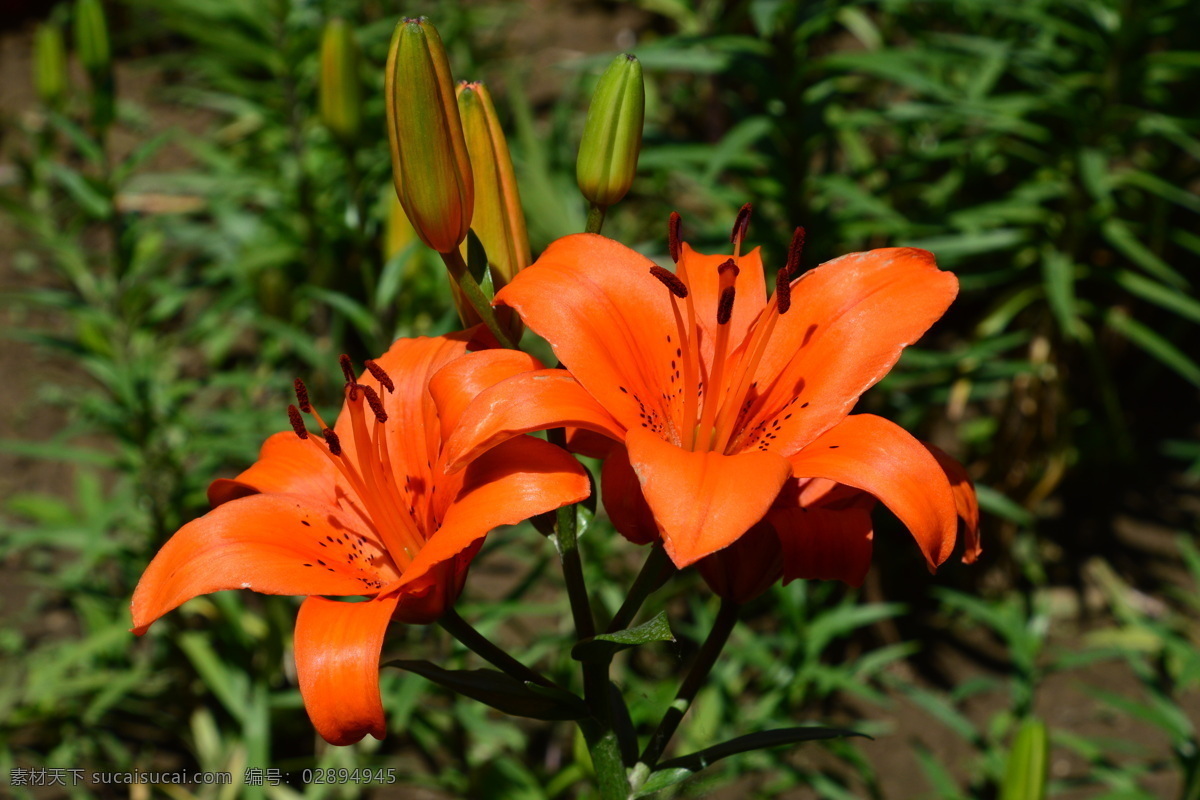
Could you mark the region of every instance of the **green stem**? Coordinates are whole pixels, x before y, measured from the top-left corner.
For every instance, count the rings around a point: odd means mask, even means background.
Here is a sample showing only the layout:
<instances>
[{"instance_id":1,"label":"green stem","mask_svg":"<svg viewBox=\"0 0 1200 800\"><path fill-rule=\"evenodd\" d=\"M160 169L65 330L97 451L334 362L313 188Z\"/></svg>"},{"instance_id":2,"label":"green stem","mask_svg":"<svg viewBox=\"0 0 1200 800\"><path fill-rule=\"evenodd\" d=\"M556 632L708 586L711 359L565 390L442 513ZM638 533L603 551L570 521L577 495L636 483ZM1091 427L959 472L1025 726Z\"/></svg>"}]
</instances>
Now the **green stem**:
<instances>
[{"instance_id":1,"label":"green stem","mask_svg":"<svg viewBox=\"0 0 1200 800\"><path fill-rule=\"evenodd\" d=\"M669 559L661 543L656 543L652 547L626 598L606 628L605 633L614 633L625 629L634 619L647 597L659 588L676 569Z\"/></svg>"},{"instance_id":2,"label":"green stem","mask_svg":"<svg viewBox=\"0 0 1200 800\"><path fill-rule=\"evenodd\" d=\"M630 793L630 786L625 765L622 759L619 739L611 727L599 725L594 721L581 721L581 726L595 770L601 800L628 800Z\"/></svg>"},{"instance_id":3,"label":"green stem","mask_svg":"<svg viewBox=\"0 0 1200 800\"><path fill-rule=\"evenodd\" d=\"M654 768L698 692L706 682L709 674L736 623L740 606L732 601L723 599L714 625L698 652L694 662L678 691L675 700L668 709L642 754L636 769L647 776Z\"/></svg>"},{"instance_id":4,"label":"green stem","mask_svg":"<svg viewBox=\"0 0 1200 800\"><path fill-rule=\"evenodd\" d=\"M492 642L466 621L452 608L446 611L439 621L439 625L465 646L507 674L523 682L530 682L549 687L555 686L554 682L532 669L526 666Z\"/></svg>"},{"instance_id":5,"label":"green stem","mask_svg":"<svg viewBox=\"0 0 1200 800\"><path fill-rule=\"evenodd\" d=\"M585 232L589 233L600 234L602 229L606 213L606 207L601 206L591 203L586 224Z\"/></svg>"},{"instance_id":6,"label":"green stem","mask_svg":"<svg viewBox=\"0 0 1200 800\"><path fill-rule=\"evenodd\" d=\"M478 314L502 348L517 349L515 344L510 340L497 321L494 310L478 283L470 273L460 252L456 249L448 253L440 254L454 280L462 290L465 297Z\"/></svg>"}]
</instances>

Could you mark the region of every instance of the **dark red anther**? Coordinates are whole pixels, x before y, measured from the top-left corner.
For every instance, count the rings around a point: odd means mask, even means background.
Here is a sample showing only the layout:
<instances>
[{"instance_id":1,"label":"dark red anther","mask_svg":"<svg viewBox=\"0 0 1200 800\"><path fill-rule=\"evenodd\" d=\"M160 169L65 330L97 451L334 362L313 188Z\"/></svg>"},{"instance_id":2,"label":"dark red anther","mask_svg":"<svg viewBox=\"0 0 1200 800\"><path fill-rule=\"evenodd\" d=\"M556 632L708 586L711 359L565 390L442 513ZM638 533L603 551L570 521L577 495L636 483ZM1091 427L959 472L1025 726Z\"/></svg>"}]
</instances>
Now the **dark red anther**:
<instances>
[{"instance_id":1,"label":"dark red anther","mask_svg":"<svg viewBox=\"0 0 1200 800\"><path fill-rule=\"evenodd\" d=\"M670 214L668 226L668 236L669 252L671 257L674 262L678 263L682 255L681 246L681 217L679 213L674 211Z\"/></svg>"},{"instance_id":2,"label":"dark red anther","mask_svg":"<svg viewBox=\"0 0 1200 800\"><path fill-rule=\"evenodd\" d=\"M305 440L309 437L300 411L295 405L288 405L288 412L289 420L294 431L301 440Z\"/></svg>"},{"instance_id":3,"label":"dark red anther","mask_svg":"<svg viewBox=\"0 0 1200 800\"><path fill-rule=\"evenodd\" d=\"M718 268L718 274L722 275L731 270L733 271L733 278L736 278L740 273L740 269L737 265L734 259L730 258L721 264Z\"/></svg>"},{"instance_id":4,"label":"dark red anther","mask_svg":"<svg viewBox=\"0 0 1200 800\"><path fill-rule=\"evenodd\" d=\"M737 215L731 234L731 243L737 243L744 240L748 227L752 211L751 203L747 203L742 206Z\"/></svg>"},{"instance_id":5,"label":"dark red anther","mask_svg":"<svg viewBox=\"0 0 1200 800\"><path fill-rule=\"evenodd\" d=\"M294 381L294 388L297 399L297 403L299 410L305 413L310 413L312 409L306 386L301 379L297 378Z\"/></svg>"},{"instance_id":6,"label":"dark red anther","mask_svg":"<svg viewBox=\"0 0 1200 800\"><path fill-rule=\"evenodd\" d=\"M363 392L367 402L379 423L383 423L387 421L388 417L380 398L373 388L367 385L358 384L357 388Z\"/></svg>"},{"instance_id":7,"label":"dark red anther","mask_svg":"<svg viewBox=\"0 0 1200 800\"><path fill-rule=\"evenodd\" d=\"M735 297L735 287L729 286L724 289L720 295L717 312L717 321L720 326L726 324L730 321Z\"/></svg>"},{"instance_id":8,"label":"dark red anther","mask_svg":"<svg viewBox=\"0 0 1200 800\"><path fill-rule=\"evenodd\" d=\"M656 265L650 268L649 272L669 289L673 295L681 299L688 297L688 290L686 285L677 275L662 267Z\"/></svg>"},{"instance_id":9,"label":"dark red anther","mask_svg":"<svg viewBox=\"0 0 1200 800\"><path fill-rule=\"evenodd\" d=\"M340 456L342 451L338 435L330 428L325 428L322 434L329 449L332 455L336 456Z\"/></svg>"},{"instance_id":10,"label":"dark red anther","mask_svg":"<svg viewBox=\"0 0 1200 800\"><path fill-rule=\"evenodd\" d=\"M364 363L367 369L374 378L390 393L394 393L395 389L394 384L392 380L385 370L372 360L366 360Z\"/></svg>"},{"instance_id":11,"label":"dark red anther","mask_svg":"<svg viewBox=\"0 0 1200 800\"><path fill-rule=\"evenodd\" d=\"M789 248L785 269L790 279L798 274L806 238L806 230L802 227L797 227L794 232Z\"/></svg>"},{"instance_id":12,"label":"dark red anther","mask_svg":"<svg viewBox=\"0 0 1200 800\"><path fill-rule=\"evenodd\" d=\"M352 384L356 383L356 378L350 357L345 354L339 355L339 364L343 372L345 379L348 384Z\"/></svg>"},{"instance_id":13,"label":"dark red anther","mask_svg":"<svg viewBox=\"0 0 1200 800\"><path fill-rule=\"evenodd\" d=\"M775 295L777 310L780 315L784 314L789 310L791 302L791 274L788 268L786 267L778 271L776 278L776 284Z\"/></svg>"}]
</instances>

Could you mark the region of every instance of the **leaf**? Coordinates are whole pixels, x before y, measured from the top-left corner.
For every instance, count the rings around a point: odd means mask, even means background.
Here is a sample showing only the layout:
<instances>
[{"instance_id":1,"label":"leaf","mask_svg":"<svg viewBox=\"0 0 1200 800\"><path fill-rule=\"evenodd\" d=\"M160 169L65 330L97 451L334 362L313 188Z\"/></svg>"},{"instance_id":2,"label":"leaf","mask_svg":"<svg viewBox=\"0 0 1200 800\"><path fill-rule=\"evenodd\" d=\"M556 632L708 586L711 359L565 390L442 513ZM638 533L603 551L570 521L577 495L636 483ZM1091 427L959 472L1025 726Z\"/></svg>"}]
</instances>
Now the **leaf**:
<instances>
[{"instance_id":1,"label":"leaf","mask_svg":"<svg viewBox=\"0 0 1200 800\"><path fill-rule=\"evenodd\" d=\"M650 642L663 641L675 641L665 612L660 612L654 618L640 625L610 634L601 634L579 642L572 647L571 656L576 660L586 662L606 661L620 651Z\"/></svg>"},{"instance_id":2,"label":"leaf","mask_svg":"<svg viewBox=\"0 0 1200 800\"><path fill-rule=\"evenodd\" d=\"M873 738L861 733L847 729L803 726L758 732L736 738L688 755L662 762L659 767L632 796L641 797L656 792L685 780L723 758L750 751L813 741L854 736Z\"/></svg>"},{"instance_id":3,"label":"leaf","mask_svg":"<svg viewBox=\"0 0 1200 800\"><path fill-rule=\"evenodd\" d=\"M1120 252L1147 272L1180 289L1186 289L1189 283L1182 275L1142 243L1122 220L1111 218L1103 223L1101 230L1105 238Z\"/></svg>"},{"instance_id":4,"label":"leaf","mask_svg":"<svg viewBox=\"0 0 1200 800\"><path fill-rule=\"evenodd\" d=\"M1194 385L1200 388L1200 366L1182 351L1155 331L1128 316L1124 309L1112 308L1106 316L1106 321L1109 327L1125 336L1132 343L1174 371L1178 375Z\"/></svg>"},{"instance_id":5,"label":"leaf","mask_svg":"<svg viewBox=\"0 0 1200 800\"><path fill-rule=\"evenodd\" d=\"M1044 800L1046 787L1048 754L1048 737L1045 723L1038 719L1032 718L1025 721L1016 734L1010 753L999 800Z\"/></svg>"},{"instance_id":6,"label":"leaf","mask_svg":"<svg viewBox=\"0 0 1200 800\"><path fill-rule=\"evenodd\" d=\"M427 661L393 660L383 664L413 672L437 684L511 715L544 720L573 720L588 716L588 709L580 698L564 690L534 685L519 681L501 672L487 669L465 670L445 670Z\"/></svg>"},{"instance_id":7,"label":"leaf","mask_svg":"<svg viewBox=\"0 0 1200 800\"><path fill-rule=\"evenodd\" d=\"M1200 302L1177 290L1166 286L1129 270L1121 270L1116 273L1115 278L1116 282L1131 293L1173 312L1196 323L1200 323Z\"/></svg>"}]
</instances>

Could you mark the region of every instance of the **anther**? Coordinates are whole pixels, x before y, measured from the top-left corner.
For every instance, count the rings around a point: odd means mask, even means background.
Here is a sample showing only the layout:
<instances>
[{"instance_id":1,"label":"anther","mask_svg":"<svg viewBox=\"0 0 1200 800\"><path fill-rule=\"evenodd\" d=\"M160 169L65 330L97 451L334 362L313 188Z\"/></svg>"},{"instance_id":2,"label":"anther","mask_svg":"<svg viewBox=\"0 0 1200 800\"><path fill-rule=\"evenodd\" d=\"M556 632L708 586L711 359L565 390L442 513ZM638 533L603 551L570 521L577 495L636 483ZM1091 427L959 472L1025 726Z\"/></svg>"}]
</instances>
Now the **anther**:
<instances>
[{"instance_id":1,"label":"anther","mask_svg":"<svg viewBox=\"0 0 1200 800\"><path fill-rule=\"evenodd\" d=\"M345 379L348 384L356 384L356 379L351 360L349 356L345 354L339 355L339 364L343 372Z\"/></svg>"},{"instance_id":2,"label":"anther","mask_svg":"<svg viewBox=\"0 0 1200 800\"><path fill-rule=\"evenodd\" d=\"M735 297L735 289L732 285L724 289L720 296L717 312L717 324L724 325L730 321Z\"/></svg>"},{"instance_id":3,"label":"anther","mask_svg":"<svg viewBox=\"0 0 1200 800\"><path fill-rule=\"evenodd\" d=\"M380 423L387 422L388 416L383 406L381 399L372 387L366 385L358 384L357 388L362 391L376 419Z\"/></svg>"},{"instance_id":4,"label":"anther","mask_svg":"<svg viewBox=\"0 0 1200 800\"><path fill-rule=\"evenodd\" d=\"M733 278L736 278L740 273L740 269L733 258L727 260L718 267L718 275L724 275L728 270L733 270Z\"/></svg>"},{"instance_id":5,"label":"anther","mask_svg":"<svg viewBox=\"0 0 1200 800\"><path fill-rule=\"evenodd\" d=\"M336 456L340 456L342 451L338 435L330 428L325 428L322 434L332 455Z\"/></svg>"},{"instance_id":6,"label":"anther","mask_svg":"<svg viewBox=\"0 0 1200 800\"><path fill-rule=\"evenodd\" d=\"M372 360L366 360L364 363L367 369L376 380L390 393L395 393L394 383L385 370Z\"/></svg>"},{"instance_id":7,"label":"anther","mask_svg":"<svg viewBox=\"0 0 1200 800\"><path fill-rule=\"evenodd\" d=\"M783 315L789 310L791 301L791 274L788 268L786 267L777 273L776 280L775 298L778 314Z\"/></svg>"},{"instance_id":8,"label":"anther","mask_svg":"<svg viewBox=\"0 0 1200 800\"><path fill-rule=\"evenodd\" d=\"M290 422L297 436L302 440L308 439L308 433L299 409L293 405L289 405L287 410Z\"/></svg>"},{"instance_id":9,"label":"anther","mask_svg":"<svg viewBox=\"0 0 1200 800\"><path fill-rule=\"evenodd\" d=\"M789 279L798 274L806 238L806 230L802 227L797 227L794 232L789 248L785 269L789 275Z\"/></svg>"},{"instance_id":10,"label":"anther","mask_svg":"<svg viewBox=\"0 0 1200 800\"><path fill-rule=\"evenodd\" d=\"M305 413L310 413L312 409L306 386L301 379L297 378L294 381L294 388L297 399L297 403L299 410Z\"/></svg>"},{"instance_id":11,"label":"anther","mask_svg":"<svg viewBox=\"0 0 1200 800\"><path fill-rule=\"evenodd\" d=\"M668 240L670 256L674 262L678 263L681 256L681 217L679 213L674 211L670 214L668 226Z\"/></svg>"},{"instance_id":12,"label":"anther","mask_svg":"<svg viewBox=\"0 0 1200 800\"><path fill-rule=\"evenodd\" d=\"M732 231L730 241L733 243L738 243L744 239L748 228L752 211L751 203L747 203L742 206L737 215Z\"/></svg>"},{"instance_id":13,"label":"anther","mask_svg":"<svg viewBox=\"0 0 1200 800\"><path fill-rule=\"evenodd\" d=\"M677 275L662 267L655 265L649 269L650 274L656 278L661 282L670 290L672 294L681 299L688 297L688 290L686 285Z\"/></svg>"}]
</instances>

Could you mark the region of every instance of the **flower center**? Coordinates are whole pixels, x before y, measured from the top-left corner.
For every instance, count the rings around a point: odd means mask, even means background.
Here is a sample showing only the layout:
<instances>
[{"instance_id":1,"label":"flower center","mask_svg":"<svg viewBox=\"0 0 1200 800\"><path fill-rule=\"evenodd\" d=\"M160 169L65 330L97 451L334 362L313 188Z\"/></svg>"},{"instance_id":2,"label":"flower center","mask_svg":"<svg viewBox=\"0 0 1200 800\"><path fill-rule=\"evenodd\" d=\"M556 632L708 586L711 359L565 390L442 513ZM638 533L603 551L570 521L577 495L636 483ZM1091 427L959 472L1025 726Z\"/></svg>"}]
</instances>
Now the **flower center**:
<instances>
[{"instance_id":1,"label":"flower center","mask_svg":"<svg viewBox=\"0 0 1200 800\"><path fill-rule=\"evenodd\" d=\"M349 356L341 355L339 362L346 380L344 394L350 421L351 440L345 443L312 406L304 383L299 378L294 382L298 405L288 407L289 420L298 437L308 442L333 464L354 490L362 507L351 502L350 506L375 535L400 573L410 564L425 541L413 505L407 501L396 481L384 428L388 418L381 398L375 388L357 382ZM364 365L385 391L394 392L394 384L386 372L373 361L368 360ZM321 431L321 442L309 435L302 413L311 415Z\"/></svg>"},{"instance_id":2,"label":"flower center","mask_svg":"<svg viewBox=\"0 0 1200 800\"><path fill-rule=\"evenodd\" d=\"M736 452L740 446L741 423L753 406L754 375L764 355L777 321L791 307L791 282L798 272L805 236L804 228L795 229L786 265L778 271L774 294L753 324L743 345L730 353L730 325L737 296L736 286L742 246L752 210L748 203L740 210L731 235L735 255L718 266L718 300L716 312L716 332L712 359L706 372L699 345L700 337L687 268L680 260L682 253L679 236L680 218L673 212L669 227L670 253L678 265L676 274L655 265L649 272L668 288L679 344L674 355L682 361L684 388L678 422L674 434L680 446L693 451ZM687 317L680 307L680 300L685 301ZM672 374L677 376L676 363L672 360Z\"/></svg>"}]
</instances>

